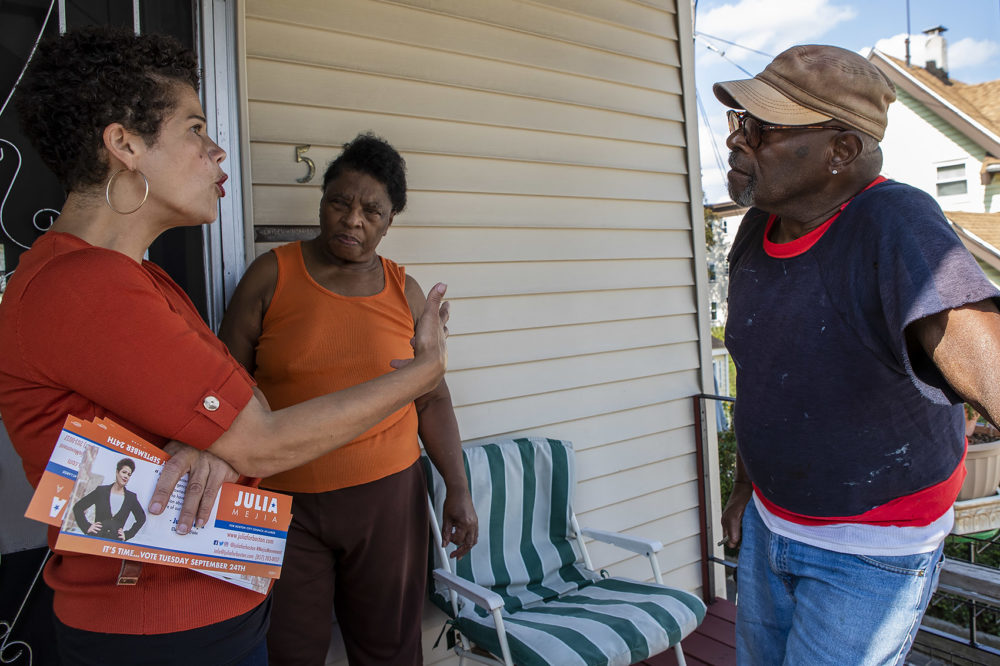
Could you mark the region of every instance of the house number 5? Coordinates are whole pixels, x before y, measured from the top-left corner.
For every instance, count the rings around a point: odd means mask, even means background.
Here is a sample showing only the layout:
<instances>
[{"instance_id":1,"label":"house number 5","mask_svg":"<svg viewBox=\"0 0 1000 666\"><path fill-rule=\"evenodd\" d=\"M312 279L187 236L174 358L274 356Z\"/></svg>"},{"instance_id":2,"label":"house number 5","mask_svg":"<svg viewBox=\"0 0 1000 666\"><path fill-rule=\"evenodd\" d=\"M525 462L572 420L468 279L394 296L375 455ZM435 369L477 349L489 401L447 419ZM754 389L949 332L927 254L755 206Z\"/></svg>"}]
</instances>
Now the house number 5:
<instances>
[{"instance_id":1,"label":"house number 5","mask_svg":"<svg viewBox=\"0 0 1000 666\"><path fill-rule=\"evenodd\" d=\"M296 179L297 182L304 183L311 181L315 174L316 169L313 160L308 157L304 157L304 153L308 151L311 147L310 145L299 145L295 147L295 162L304 162L307 166L308 170L306 175Z\"/></svg>"}]
</instances>

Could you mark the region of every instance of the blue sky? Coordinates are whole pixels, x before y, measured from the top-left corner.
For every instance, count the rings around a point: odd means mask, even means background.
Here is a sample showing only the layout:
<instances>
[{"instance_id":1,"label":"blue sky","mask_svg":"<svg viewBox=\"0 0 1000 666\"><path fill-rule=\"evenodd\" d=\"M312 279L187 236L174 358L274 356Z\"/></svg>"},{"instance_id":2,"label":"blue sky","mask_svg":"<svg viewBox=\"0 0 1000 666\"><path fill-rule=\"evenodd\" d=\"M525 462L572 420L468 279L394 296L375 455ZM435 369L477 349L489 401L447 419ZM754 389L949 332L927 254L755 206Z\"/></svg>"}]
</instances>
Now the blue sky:
<instances>
[{"instance_id":1,"label":"blue sky","mask_svg":"<svg viewBox=\"0 0 1000 666\"><path fill-rule=\"evenodd\" d=\"M749 77L739 67L754 75L765 67L772 57L791 45L802 43L828 43L861 52L872 47L901 58L904 54L904 40L907 27L907 0L697 0L695 29L696 81L700 103L700 141L703 185L706 201L710 203L728 200L723 171L717 166L720 158L723 163L729 154L724 144L727 132L723 106L717 102L711 90L713 82ZM1000 0L910 0L911 62L922 64L923 30L941 25L947 28L948 64L951 78L968 83L1000 79ZM768 54L764 55L729 44L726 40ZM705 125L706 117L711 124L711 133Z\"/></svg>"}]
</instances>

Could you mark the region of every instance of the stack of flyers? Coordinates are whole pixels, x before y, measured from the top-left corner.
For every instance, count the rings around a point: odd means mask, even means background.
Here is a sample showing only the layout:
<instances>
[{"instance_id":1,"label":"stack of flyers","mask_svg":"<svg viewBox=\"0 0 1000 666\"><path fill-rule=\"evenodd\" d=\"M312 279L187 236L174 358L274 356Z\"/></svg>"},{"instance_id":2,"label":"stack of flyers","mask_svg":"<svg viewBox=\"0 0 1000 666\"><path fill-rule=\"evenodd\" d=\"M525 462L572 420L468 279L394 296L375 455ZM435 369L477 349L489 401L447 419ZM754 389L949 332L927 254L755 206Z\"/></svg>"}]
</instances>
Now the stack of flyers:
<instances>
[{"instance_id":1,"label":"stack of flyers","mask_svg":"<svg viewBox=\"0 0 1000 666\"><path fill-rule=\"evenodd\" d=\"M98 418L90 422L69 416L25 514L25 516L61 528L54 548L61 550L187 568L266 594L272 579L280 577L288 526L291 520L291 496L230 483L223 484L205 526L177 535L176 528L188 477L180 479L160 516L145 513L168 454L112 421Z\"/></svg>"}]
</instances>

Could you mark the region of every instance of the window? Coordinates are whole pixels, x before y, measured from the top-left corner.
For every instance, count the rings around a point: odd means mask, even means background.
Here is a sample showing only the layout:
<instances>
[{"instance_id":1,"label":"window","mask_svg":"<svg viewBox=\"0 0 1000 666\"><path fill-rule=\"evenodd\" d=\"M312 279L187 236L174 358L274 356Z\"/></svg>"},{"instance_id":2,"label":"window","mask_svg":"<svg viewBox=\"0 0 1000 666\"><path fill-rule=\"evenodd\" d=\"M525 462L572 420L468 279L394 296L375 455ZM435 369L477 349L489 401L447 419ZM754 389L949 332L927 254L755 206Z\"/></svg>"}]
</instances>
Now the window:
<instances>
[{"instance_id":1,"label":"window","mask_svg":"<svg viewBox=\"0 0 1000 666\"><path fill-rule=\"evenodd\" d=\"M718 309L717 302L712 301L710 307L710 312L711 320L715 321L718 319L718 315L717 311Z\"/></svg>"},{"instance_id":2,"label":"window","mask_svg":"<svg viewBox=\"0 0 1000 666\"><path fill-rule=\"evenodd\" d=\"M716 281L717 276L716 271L716 267L715 263L710 263L708 266L708 273L709 281L713 283Z\"/></svg>"},{"instance_id":3,"label":"window","mask_svg":"<svg viewBox=\"0 0 1000 666\"><path fill-rule=\"evenodd\" d=\"M937 166L937 184L936 182L937 196L941 197L967 194L968 190L968 183L966 177L966 168L964 163Z\"/></svg>"}]
</instances>

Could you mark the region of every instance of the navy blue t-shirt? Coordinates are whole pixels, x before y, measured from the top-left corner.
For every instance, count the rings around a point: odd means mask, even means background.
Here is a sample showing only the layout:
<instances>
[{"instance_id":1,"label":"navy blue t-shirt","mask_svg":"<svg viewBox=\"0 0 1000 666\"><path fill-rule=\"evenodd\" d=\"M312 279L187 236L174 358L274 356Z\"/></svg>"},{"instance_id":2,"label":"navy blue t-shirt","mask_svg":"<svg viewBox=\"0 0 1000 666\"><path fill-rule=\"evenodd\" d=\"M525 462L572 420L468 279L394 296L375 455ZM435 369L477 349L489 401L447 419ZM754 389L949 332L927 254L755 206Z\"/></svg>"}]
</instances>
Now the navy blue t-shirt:
<instances>
[{"instance_id":1,"label":"navy blue t-shirt","mask_svg":"<svg viewBox=\"0 0 1000 666\"><path fill-rule=\"evenodd\" d=\"M904 331L910 322L949 309L999 295L947 223L937 203L925 192L888 180L859 194L808 251L786 259L769 256L763 246L768 213L752 208L742 222L730 254L730 284L726 344L737 367L736 433L741 457L752 480L767 500L790 512L817 517L855 516L948 479L964 455L964 422L961 402L922 349L908 349Z\"/></svg>"}]
</instances>

